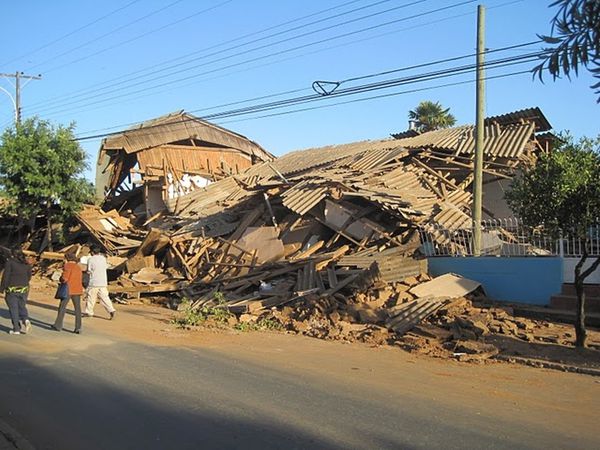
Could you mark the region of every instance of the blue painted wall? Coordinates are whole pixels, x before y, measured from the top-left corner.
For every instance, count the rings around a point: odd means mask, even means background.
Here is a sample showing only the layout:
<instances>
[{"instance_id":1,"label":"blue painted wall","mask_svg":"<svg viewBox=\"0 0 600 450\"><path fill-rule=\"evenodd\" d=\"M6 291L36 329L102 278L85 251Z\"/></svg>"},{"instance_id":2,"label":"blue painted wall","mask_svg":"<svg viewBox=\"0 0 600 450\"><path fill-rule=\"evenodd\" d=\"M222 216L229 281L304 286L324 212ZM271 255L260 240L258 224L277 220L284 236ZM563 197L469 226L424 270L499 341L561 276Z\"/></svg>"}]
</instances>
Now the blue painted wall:
<instances>
[{"instance_id":1,"label":"blue painted wall","mask_svg":"<svg viewBox=\"0 0 600 450\"><path fill-rule=\"evenodd\" d=\"M438 276L450 272L481 282L488 296L495 300L545 305L549 304L551 296L560 292L563 279L563 272L562 261L560 257L433 257L428 259L428 269L431 276Z\"/></svg>"}]
</instances>

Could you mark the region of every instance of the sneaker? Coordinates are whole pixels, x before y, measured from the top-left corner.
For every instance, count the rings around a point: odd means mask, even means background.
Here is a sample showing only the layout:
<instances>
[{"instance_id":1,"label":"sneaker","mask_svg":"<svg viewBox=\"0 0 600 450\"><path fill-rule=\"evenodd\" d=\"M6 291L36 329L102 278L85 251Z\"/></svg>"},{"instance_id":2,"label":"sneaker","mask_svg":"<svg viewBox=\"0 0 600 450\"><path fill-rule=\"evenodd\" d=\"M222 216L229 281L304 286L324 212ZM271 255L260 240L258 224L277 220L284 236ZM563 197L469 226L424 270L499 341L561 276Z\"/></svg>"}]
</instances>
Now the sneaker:
<instances>
[{"instance_id":1,"label":"sneaker","mask_svg":"<svg viewBox=\"0 0 600 450\"><path fill-rule=\"evenodd\" d=\"M9 330L8 334L13 335L19 335L21 334L20 331L10 330Z\"/></svg>"},{"instance_id":2,"label":"sneaker","mask_svg":"<svg viewBox=\"0 0 600 450\"><path fill-rule=\"evenodd\" d=\"M59 332L62 330L58 329L54 324L50 326L52 330Z\"/></svg>"},{"instance_id":3,"label":"sneaker","mask_svg":"<svg viewBox=\"0 0 600 450\"><path fill-rule=\"evenodd\" d=\"M24 334L26 334L30 332L31 328L31 324L30 320L26 319L24 322L24 327L22 327L21 332Z\"/></svg>"},{"instance_id":4,"label":"sneaker","mask_svg":"<svg viewBox=\"0 0 600 450\"><path fill-rule=\"evenodd\" d=\"M74 332L74 334L81 334L81 330L79 329L75 329Z\"/></svg>"},{"instance_id":5,"label":"sneaker","mask_svg":"<svg viewBox=\"0 0 600 450\"><path fill-rule=\"evenodd\" d=\"M116 311L112 311L111 313L110 311L110 320L113 320L115 317Z\"/></svg>"},{"instance_id":6,"label":"sneaker","mask_svg":"<svg viewBox=\"0 0 600 450\"><path fill-rule=\"evenodd\" d=\"M83 312L82 317L86 318L90 318L95 317L92 314L84 313Z\"/></svg>"}]
</instances>

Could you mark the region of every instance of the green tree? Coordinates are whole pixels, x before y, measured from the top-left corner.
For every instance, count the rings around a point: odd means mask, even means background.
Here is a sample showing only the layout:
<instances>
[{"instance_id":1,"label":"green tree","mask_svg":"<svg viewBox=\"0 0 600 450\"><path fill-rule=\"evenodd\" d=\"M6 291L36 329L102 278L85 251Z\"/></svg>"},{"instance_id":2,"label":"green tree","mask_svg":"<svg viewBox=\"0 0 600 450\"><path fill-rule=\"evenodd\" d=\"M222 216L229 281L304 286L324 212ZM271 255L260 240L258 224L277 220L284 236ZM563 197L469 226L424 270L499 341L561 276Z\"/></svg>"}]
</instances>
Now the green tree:
<instances>
[{"instance_id":1,"label":"green tree","mask_svg":"<svg viewBox=\"0 0 600 450\"><path fill-rule=\"evenodd\" d=\"M584 280L600 266L600 257L595 257L591 265L584 270L584 265L589 258L593 243L590 234L591 227L598 226L600 215L600 135L595 139L583 138L576 142L570 135L564 135L557 143L551 153L541 155L537 163L513 181L511 189L506 194L507 203L528 227L543 227L544 231L556 238L562 236L579 239L582 243L582 254L574 270L574 278L577 297L576 336L576 346L581 347L585 346L586 335L585 322L585 301Z\"/></svg>"},{"instance_id":2,"label":"green tree","mask_svg":"<svg viewBox=\"0 0 600 450\"><path fill-rule=\"evenodd\" d=\"M430 131L453 126L456 122L455 117L449 113L450 108L444 109L442 105L438 102L426 101L422 101L416 108L408 112L409 119L415 122L416 129L422 132Z\"/></svg>"},{"instance_id":3,"label":"green tree","mask_svg":"<svg viewBox=\"0 0 600 450\"><path fill-rule=\"evenodd\" d=\"M0 150L0 184L10 201L9 206L22 222L31 221L40 213L46 213L48 224L48 238L51 246L51 226L54 221L61 222L73 216L81 207L82 203L91 200L93 192L91 184L84 179L82 174L86 167L86 154L74 138L74 125L53 127L49 122L33 118L25 121L20 125L8 129L1 135Z\"/></svg>"},{"instance_id":4,"label":"green tree","mask_svg":"<svg viewBox=\"0 0 600 450\"><path fill-rule=\"evenodd\" d=\"M556 0L549 7L559 6L558 11L552 20L551 36L538 36L546 43L554 46L546 49L549 52L542 56L542 62L534 68L534 72L542 80L544 71L548 70L555 80L562 74L570 78L571 71L578 75L579 66L587 68L599 81L591 86L599 96L597 100L600 104L600 0Z\"/></svg>"}]
</instances>

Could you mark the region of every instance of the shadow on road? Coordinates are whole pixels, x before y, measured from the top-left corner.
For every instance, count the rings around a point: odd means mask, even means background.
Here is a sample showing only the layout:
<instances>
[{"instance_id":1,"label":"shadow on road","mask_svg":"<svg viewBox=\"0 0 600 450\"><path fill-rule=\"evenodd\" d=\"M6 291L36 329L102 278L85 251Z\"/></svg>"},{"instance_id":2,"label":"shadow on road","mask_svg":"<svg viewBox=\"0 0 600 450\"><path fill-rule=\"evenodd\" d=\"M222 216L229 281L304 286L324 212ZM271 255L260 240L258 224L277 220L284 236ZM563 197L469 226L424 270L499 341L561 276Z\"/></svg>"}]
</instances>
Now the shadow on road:
<instances>
[{"instance_id":1,"label":"shadow on road","mask_svg":"<svg viewBox=\"0 0 600 450\"><path fill-rule=\"evenodd\" d=\"M85 382L75 374L68 380L46 369L15 358L0 358L0 366L3 370L0 379L5 387L11 386L0 401L4 412L10 406L11 416L7 419L17 429L37 448L54 449L186 449L222 449L226 448L267 449L273 448L324 449L341 448L320 439L318 430L308 433L296 428L282 426L277 417L268 422L254 417L252 410L240 410L227 415L217 412L214 404L197 397L197 411L191 411L188 404L182 404L179 409L170 398L161 398L165 393L158 389L152 393L152 399L144 399L114 385L119 382L120 374L114 372L112 382L104 383L95 378ZM14 377L21 380L21 389L15 389L14 380L7 380L5 368L14 368ZM192 399L198 394L190 390L189 395ZM140 373L139 383L143 386L144 382ZM152 385L145 386L152 391Z\"/></svg>"},{"instance_id":2,"label":"shadow on road","mask_svg":"<svg viewBox=\"0 0 600 450\"><path fill-rule=\"evenodd\" d=\"M574 439L538 425L527 427L479 406L476 401L456 407L426 395L418 394L419 387L403 380L402 372L398 372L398 382L388 390L378 390L361 383L344 383L334 377L320 376L302 371L277 369L258 359L252 362L205 349L184 349L119 342L108 345L92 345L83 350L46 353L6 353L0 357L0 385L4 388L0 400L0 415L38 448L67 450L72 449L242 449L425 448L481 448L509 449L527 446L542 439L559 447ZM432 381L424 378L422 388ZM590 443L582 438L582 448ZM370 377L366 371L361 377Z\"/></svg>"}]
</instances>

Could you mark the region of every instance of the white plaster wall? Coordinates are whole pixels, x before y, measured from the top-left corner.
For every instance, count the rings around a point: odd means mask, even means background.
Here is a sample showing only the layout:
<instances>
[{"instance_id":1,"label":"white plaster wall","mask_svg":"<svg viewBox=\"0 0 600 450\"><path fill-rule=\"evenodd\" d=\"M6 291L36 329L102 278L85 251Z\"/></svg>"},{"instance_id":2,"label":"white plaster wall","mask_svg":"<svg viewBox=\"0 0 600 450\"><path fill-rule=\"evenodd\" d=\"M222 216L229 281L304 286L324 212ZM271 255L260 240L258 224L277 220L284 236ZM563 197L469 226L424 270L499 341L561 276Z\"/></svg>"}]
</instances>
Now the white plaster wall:
<instances>
[{"instance_id":1,"label":"white plaster wall","mask_svg":"<svg viewBox=\"0 0 600 450\"><path fill-rule=\"evenodd\" d=\"M565 283L574 283L574 271L575 267L579 260L579 258L565 257L563 261L563 278ZM599 268L589 276L585 281L586 284L600 284L600 268ZM583 270L589 267L593 262L595 258L592 258L587 260Z\"/></svg>"}]
</instances>

